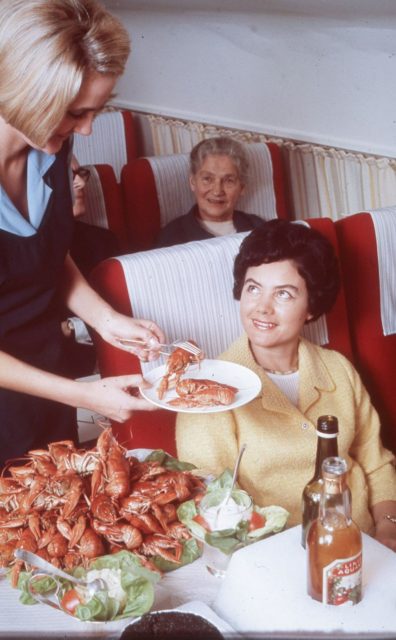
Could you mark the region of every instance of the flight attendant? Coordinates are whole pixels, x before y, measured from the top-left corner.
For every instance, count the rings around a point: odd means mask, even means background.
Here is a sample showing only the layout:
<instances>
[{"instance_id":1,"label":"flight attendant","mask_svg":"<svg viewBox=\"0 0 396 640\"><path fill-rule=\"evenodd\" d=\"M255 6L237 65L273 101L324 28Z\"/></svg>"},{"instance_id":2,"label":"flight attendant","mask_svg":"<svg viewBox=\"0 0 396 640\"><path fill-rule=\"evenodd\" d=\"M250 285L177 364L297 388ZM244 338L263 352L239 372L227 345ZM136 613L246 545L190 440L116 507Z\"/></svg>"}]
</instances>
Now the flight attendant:
<instances>
[{"instance_id":1,"label":"flight attendant","mask_svg":"<svg viewBox=\"0 0 396 640\"><path fill-rule=\"evenodd\" d=\"M90 287L68 253L73 230L73 210L69 168L74 132L89 136L95 115L106 105L125 66L130 48L128 35L119 21L94 0L0 0L0 264L0 463L53 441L68 438L77 439L76 407L86 408L120 422L129 418L133 410L152 408L146 401L131 394L130 390L141 383L141 377L134 375L83 382L67 378L67 339L62 335L60 310L64 304L109 343L118 346L117 338L136 338L150 342L154 349L139 354L149 358L156 357L155 345L165 337L155 322L129 318L118 313Z\"/></svg>"}]
</instances>

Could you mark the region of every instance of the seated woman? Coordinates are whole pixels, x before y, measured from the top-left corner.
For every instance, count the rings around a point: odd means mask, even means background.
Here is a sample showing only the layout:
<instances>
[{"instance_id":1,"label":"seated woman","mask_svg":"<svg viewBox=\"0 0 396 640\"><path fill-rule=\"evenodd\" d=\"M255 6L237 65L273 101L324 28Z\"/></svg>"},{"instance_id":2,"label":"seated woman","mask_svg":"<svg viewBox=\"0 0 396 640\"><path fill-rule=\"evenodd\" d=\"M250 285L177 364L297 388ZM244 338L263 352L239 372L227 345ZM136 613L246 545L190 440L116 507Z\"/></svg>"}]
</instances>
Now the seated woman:
<instances>
[{"instance_id":1,"label":"seated woman","mask_svg":"<svg viewBox=\"0 0 396 640\"><path fill-rule=\"evenodd\" d=\"M74 227L70 250L70 254L84 276L88 278L90 273L95 266L105 259L118 255L120 251L116 237L110 230L89 224L79 219L87 213L86 198L86 186L90 176L90 169L79 164L77 159L73 154L70 165L72 176ZM65 319L61 325L63 334L68 338L72 338L68 344L68 363L67 374L73 378L79 378L93 374L96 366L96 352L88 329L81 319L74 317L68 317L68 310L64 309Z\"/></svg>"},{"instance_id":2,"label":"seated woman","mask_svg":"<svg viewBox=\"0 0 396 640\"><path fill-rule=\"evenodd\" d=\"M337 415L339 423L339 455L347 459L349 470L349 484L352 494L353 518L364 531L396 550L396 525L386 515L396 517L396 477L393 454L381 445L379 418L357 372L349 361L338 352L317 346L300 337L302 326L330 310L337 296L340 282L337 260L331 245L320 233L307 226L282 220L270 220L249 234L242 243L234 265L234 297L240 301L240 314L245 333L222 355L222 359L241 364L258 374L262 382L262 393L250 403L234 410L209 414L178 414L176 434L178 457L216 474L233 467L241 443L247 443L239 474L239 484L249 492L259 505L279 504L290 512L289 527L301 523L301 499L303 488L313 474L317 437L315 431L318 417L327 414Z\"/></svg>"},{"instance_id":3,"label":"seated woman","mask_svg":"<svg viewBox=\"0 0 396 640\"><path fill-rule=\"evenodd\" d=\"M119 255L120 251L117 240L115 236L110 229L100 227L81 221L81 217L85 215L87 211L86 192L86 186L90 176L90 168L79 165L77 158L73 156L71 162L71 167L73 179L73 194L74 198L73 207L73 214L75 219L74 228L70 253L83 275L88 279L90 273L95 266L105 259Z\"/></svg>"},{"instance_id":4,"label":"seated woman","mask_svg":"<svg viewBox=\"0 0 396 640\"><path fill-rule=\"evenodd\" d=\"M161 247L251 230L259 226L264 220L258 216L235 210L236 203L244 191L248 176L248 162L243 144L229 137L214 137L198 143L192 150L190 154L190 186L196 197L196 203L188 213L173 220L160 231L157 242L157 247Z\"/></svg>"}]
</instances>

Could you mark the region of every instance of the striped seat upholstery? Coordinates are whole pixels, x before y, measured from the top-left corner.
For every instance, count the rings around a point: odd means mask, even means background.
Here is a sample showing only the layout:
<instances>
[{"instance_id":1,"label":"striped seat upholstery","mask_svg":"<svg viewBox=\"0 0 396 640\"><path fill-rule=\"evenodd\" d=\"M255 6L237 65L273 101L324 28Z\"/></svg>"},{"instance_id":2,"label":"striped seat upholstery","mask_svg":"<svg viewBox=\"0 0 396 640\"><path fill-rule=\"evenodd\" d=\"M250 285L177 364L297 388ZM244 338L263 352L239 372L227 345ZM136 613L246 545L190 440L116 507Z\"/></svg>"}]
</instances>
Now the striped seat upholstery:
<instances>
[{"instance_id":1,"label":"striped seat upholstery","mask_svg":"<svg viewBox=\"0 0 396 640\"><path fill-rule=\"evenodd\" d=\"M396 355L396 206L387 209L353 214L335 222L340 249L347 306L350 323L351 340L357 367L370 394L373 402L380 415L382 426L382 438L385 445L396 453L396 400L395 387Z\"/></svg>"},{"instance_id":2,"label":"striped seat upholstery","mask_svg":"<svg viewBox=\"0 0 396 640\"><path fill-rule=\"evenodd\" d=\"M124 165L138 157L138 138L133 114L129 111L123 110L100 113L94 120L91 135L85 136L75 133L73 151L81 165L105 163L111 165L113 169L118 183L121 178L121 170Z\"/></svg>"},{"instance_id":3,"label":"striped seat upholstery","mask_svg":"<svg viewBox=\"0 0 396 640\"><path fill-rule=\"evenodd\" d=\"M163 156L155 156L148 158L140 158L125 166L122 171L121 180L129 237L134 249L138 251L152 248L155 244L159 230L175 218L188 212L196 201L189 185L189 154L174 154ZM277 217L288 218L288 211L286 193L286 182L279 147L272 143L255 143L246 145L249 163L249 179L245 194L238 201L237 208L249 213L254 213L266 219Z\"/></svg>"},{"instance_id":4,"label":"striped seat upholstery","mask_svg":"<svg viewBox=\"0 0 396 640\"><path fill-rule=\"evenodd\" d=\"M117 182L112 167L104 164L97 164L95 165L86 165L90 171L90 178L86 184L85 191L86 213L78 219L83 222L103 228L111 230L116 238L121 252L127 251L128 247L126 235L125 218L120 186Z\"/></svg>"},{"instance_id":5,"label":"striped seat upholstery","mask_svg":"<svg viewBox=\"0 0 396 640\"><path fill-rule=\"evenodd\" d=\"M119 311L137 317L155 320L162 327L169 341L179 338L193 339L203 348L208 358L214 358L227 348L242 332L239 314L239 304L233 298L233 262L245 233L188 243L172 247L136 253L105 261L93 273L94 287ZM175 413L160 410L154 413L137 412L129 422L123 425L114 424L113 428L122 442L132 447L163 447L170 453L175 453L174 425ZM161 361L141 365L137 358L98 340L97 347L101 376L118 375L141 371L146 372L159 365ZM327 317L327 329L329 346L339 348L341 344L349 345L348 340L339 338L341 322L348 335L344 298L340 297L334 309ZM328 232L332 227L327 222L317 221ZM321 323L317 322L318 335L323 336ZM316 340L311 332L310 338ZM332 338L335 333L334 344Z\"/></svg>"}]
</instances>

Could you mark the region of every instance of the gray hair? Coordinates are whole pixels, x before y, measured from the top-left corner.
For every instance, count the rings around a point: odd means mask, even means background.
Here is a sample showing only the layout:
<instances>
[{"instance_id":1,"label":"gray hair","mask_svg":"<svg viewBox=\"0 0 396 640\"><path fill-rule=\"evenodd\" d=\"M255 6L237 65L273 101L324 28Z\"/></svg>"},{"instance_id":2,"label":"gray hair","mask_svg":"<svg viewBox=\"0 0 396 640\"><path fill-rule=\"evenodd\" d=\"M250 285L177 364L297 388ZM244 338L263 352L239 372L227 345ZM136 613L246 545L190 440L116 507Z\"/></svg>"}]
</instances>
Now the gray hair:
<instances>
[{"instance_id":1,"label":"gray hair","mask_svg":"<svg viewBox=\"0 0 396 640\"><path fill-rule=\"evenodd\" d=\"M190 171L192 175L196 175L206 158L213 155L225 155L231 158L237 169L240 181L244 184L247 182L249 166L246 152L243 144L233 138L224 136L220 136L207 139L200 142L190 151Z\"/></svg>"}]
</instances>

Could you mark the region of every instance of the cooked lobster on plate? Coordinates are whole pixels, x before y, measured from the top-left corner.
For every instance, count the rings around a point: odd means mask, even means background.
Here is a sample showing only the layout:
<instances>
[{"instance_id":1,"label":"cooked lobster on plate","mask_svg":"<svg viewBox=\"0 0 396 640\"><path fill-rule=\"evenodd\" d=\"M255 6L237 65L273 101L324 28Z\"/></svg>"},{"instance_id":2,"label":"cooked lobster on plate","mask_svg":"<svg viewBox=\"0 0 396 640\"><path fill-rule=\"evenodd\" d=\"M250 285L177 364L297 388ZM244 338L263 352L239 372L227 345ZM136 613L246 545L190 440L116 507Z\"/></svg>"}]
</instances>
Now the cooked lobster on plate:
<instances>
[{"instance_id":1,"label":"cooked lobster on plate","mask_svg":"<svg viewBox=\"0 0 396 640\"><path fill-rule=\"evenodd\" d=\"M238 388L209 379L199 379L187 378L179 381L176 385L176 391L179 397L174 398L168 402L169 405L182 408L191 408L203 406L207 406L228 405L234 402Z\"/></svg>"},{"instance_id":2,"label":"cooked lobster on plate","mask_svg":"<svg viewBox=\"0 0 396 640\"><path fill-rule=\"evenodd\" d=\"M170 387L175 387L177 393L179 397L174 398L166 403L167 405L180 408L185 408L206 407L224 405L229 405L233 403L238 389L233 386L221 383L212 379L206 379L182 378L191 364L195 363L199 364L204 357L202 350L199 354L194 354L182 348L177 348L170 356L167 362L164 374L157 389L157 393L160 400L162 400ZM195 342L190 339L190 343L197 346Z\"/></svg>"},{"instance_id":3,"label":"cooked lobster on plate","mask_svg":"<svg viewBox=\"0 0 396 640\"><path fill-rule=\"evenodd\" d=\"M159 399L162 400L171 385L177 384L182 376L191 364L195 363L199 364L204 357L203 351L200 351L198 354L194 354L182 348L176 348L169 357L167 361L165 372L161 380L157 390ZM194 341L190 340L190 343L197 346Z\"/></svg>"}]
</instances>

